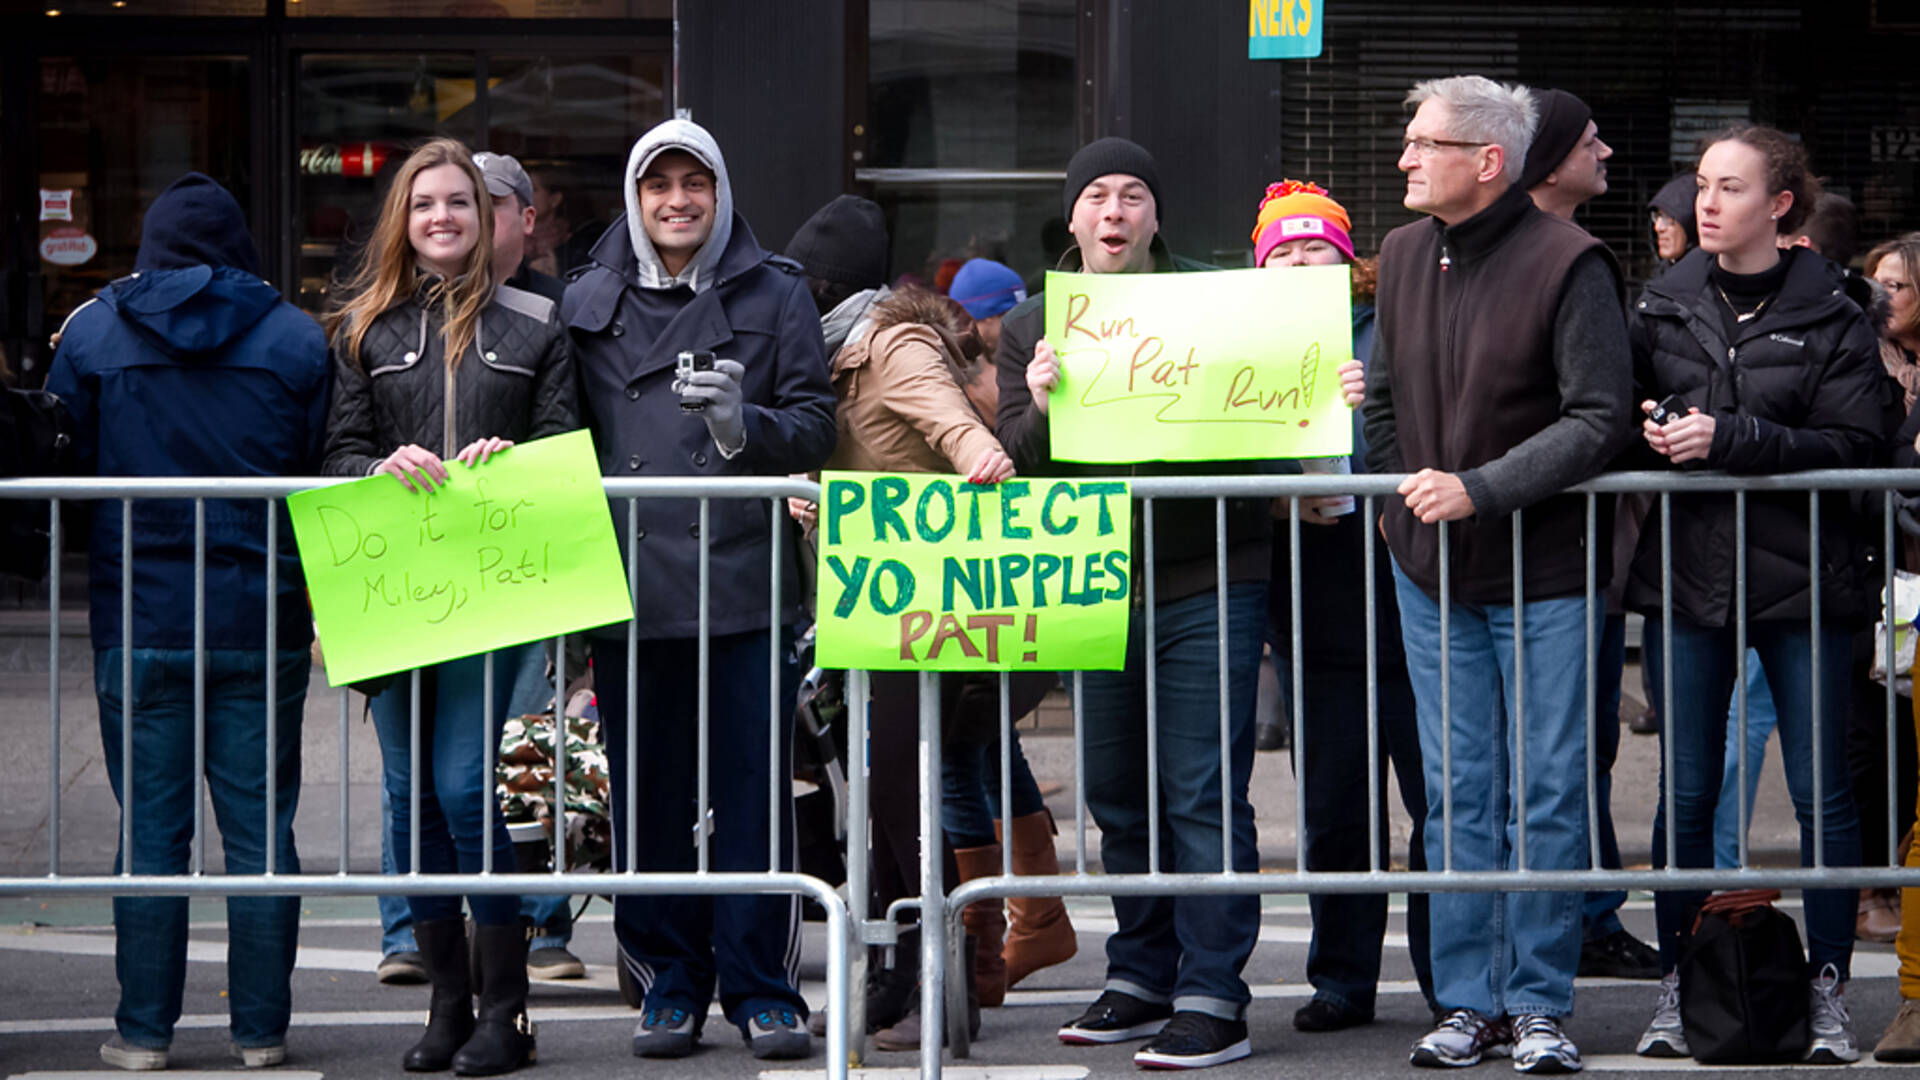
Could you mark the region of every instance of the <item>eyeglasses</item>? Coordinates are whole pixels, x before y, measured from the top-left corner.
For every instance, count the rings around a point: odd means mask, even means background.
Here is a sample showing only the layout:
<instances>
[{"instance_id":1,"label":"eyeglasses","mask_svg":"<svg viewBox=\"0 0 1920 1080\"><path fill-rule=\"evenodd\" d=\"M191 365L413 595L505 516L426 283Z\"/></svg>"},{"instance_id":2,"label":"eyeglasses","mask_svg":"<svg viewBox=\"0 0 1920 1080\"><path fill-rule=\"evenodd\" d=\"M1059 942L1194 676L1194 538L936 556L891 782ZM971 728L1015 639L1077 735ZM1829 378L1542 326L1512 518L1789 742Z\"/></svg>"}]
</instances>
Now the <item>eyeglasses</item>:
<instances>
[{"instance_id":1,"label":"eyeglasses","mask_svg":"<svg viewBox=\"0 0 1920 1080\"><path fill-rule=\"evenodd\" d=\"M1444 139L1434 139L1422 137L1410 137L1403 140L1403 154L1410 149L1423 158L1430 158L1439 152L1441 148L1475 148L1491 145L1487 142Z\"/></svg>"},{"instance_id":2,"label":"eyeglasses","mask_svg":"<svg viewBox=\"0 0 1920 1080\"><path fill-rule=\"evenodd\" d=\"M1678 224L1673 217L1658 209L1650 211L1650 219L1653 224L1658 227L1668 227Z\"/></svg>"},{"instance_id":3,"label":"eyeglasses","mask_svg":"<svg viewBox=\"0 0 1920 1080\"><path fill-rule=\"evenodd\" d=\"M1897 295L1902 291L1915 287L1910 283L1895 281L1882 281L1878 283L1889 292L1890 295Z\"/></svg>"}]
</instances>

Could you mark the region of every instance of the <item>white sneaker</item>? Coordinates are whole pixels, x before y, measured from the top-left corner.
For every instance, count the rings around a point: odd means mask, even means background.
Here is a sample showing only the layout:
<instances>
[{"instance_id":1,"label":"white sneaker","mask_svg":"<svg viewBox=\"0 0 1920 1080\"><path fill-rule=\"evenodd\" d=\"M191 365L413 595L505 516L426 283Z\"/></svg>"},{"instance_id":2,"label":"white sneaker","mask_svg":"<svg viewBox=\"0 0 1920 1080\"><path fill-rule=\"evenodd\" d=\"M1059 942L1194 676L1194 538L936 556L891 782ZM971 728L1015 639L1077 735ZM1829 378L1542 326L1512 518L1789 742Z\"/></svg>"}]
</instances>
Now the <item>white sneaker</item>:
<instances>
[{"instance_id":1,"label":"white sneaker","mask_svg":"<svg viewBox=\"0 0 1920 1080\"><path fill-rule=\"evenodd\" d=\"M1805 1060L1815 1064L1844 1064L1858 1061L1860 1054L1850 1027L1850 1016L1843 997L1844 987L1833 964L1826 964L1810 985L1809 1009L1812 1038Z\"/></svg>"},{"instance_id":2,"label":"white sneaker","mask_svg":"<svg viewBox=\"0 0 1920 1080\"><path fill-rule=\"evenodd\" d=\"M1410 1064L1424 1067L1465 1067L1477 1064L1485 1057L1507 1056L1511 1052L1509 1028L1503 1018L1490 1017L1470 1009L1461 1008L1450 1011L1433 1030L1416 1042L1410 1053Z\"/></svg>"},{"instance_id":3,"label":"white sneaker","mask_svg":"<svg viewBox=\"0 0 1920 1080\"><path fill-rule=\"evenodd\" d=\"M236 1042L230 1042L229 1047L230 1056L239 1060L245 1068L267 1068L283 1064L286 1059L286 1048L284 1043L253 1047L242 1046Z\"/></svg>"},{"instance_id":4,"label":"white sneaker","mask_svg":"<svg viewBox=\"0 0 1920 1080\"><path fill-rule=\"evenodd\" d=\"M1577 1047L1565 1034L1555 1017L1528 1013L1511 1019L1513 1068L1518 1072L1538 1074L1572 1073L1582 1070L1582 1062Z\"/></svg>"},{"instance_id":5,"label":"white sneaker","mask_svg":"<svg viewBox=\"0 0 1920 1080\"><path fill-rule=\"evenodd\" d=\"M1636 1053L1643 1056L1663 1058L1686 1058L1691 1056L1681 1018L1678 993L1679 979L1677 970L1662 976L1655 1013L1637 1044Z\"/></svg>"},{"instance_id":6,"label":"white sneaker","mask_svg":"<svg viewBox=\"0 0 1920 1080\"><path fill-rule=\"evenodd\" d=\"M129 1071L155 1071L167 1069L169 1050L165 1048L146 1048L126 1044L117 1032L99 1047L99 1056L104 1063Z\"/></svg>"}]
</instances>

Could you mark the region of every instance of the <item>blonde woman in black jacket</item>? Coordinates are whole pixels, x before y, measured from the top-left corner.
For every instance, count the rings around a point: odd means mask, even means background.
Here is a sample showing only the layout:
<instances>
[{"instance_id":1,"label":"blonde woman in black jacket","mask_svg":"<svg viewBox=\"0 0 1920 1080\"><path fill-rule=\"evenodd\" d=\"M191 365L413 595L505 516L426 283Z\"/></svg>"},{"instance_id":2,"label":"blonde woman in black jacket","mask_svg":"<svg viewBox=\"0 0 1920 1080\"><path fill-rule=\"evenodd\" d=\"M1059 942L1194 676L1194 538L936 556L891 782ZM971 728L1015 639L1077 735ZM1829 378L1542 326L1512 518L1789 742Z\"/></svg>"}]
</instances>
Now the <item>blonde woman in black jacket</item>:
<instances>
[{"instance_id":1,"label":"blonde woman in black jacket","mask_svg":"<svg viewBox=\"0 0 1920 1080\"><path fill-rule=\"evenodd\" d=\"M451 139L434 139L413 152L394 179L364 265L328 322L336 363L324 470L339 475L389 474L408 489L430 491L447 481L446 460L477 466L517 442L578 427L576 380L552 301L493 281L489 269L493 215L485 185L468 149ZM490 704L482 700L484 654L420 669L420 761L411 761L411 673L403 673L369 701L381 745L392 847L401 872L410 870L412 821L417 808L421 873L478 873L489 843L496 871L514 868L512 849L497 802L492 808L492 834L483 834L484 811L495 787L484 771L486 737L498 742L513 683L502 666ZM433 986L427 1031L402 1059L406 1069L488 1076L513 1070L534 1060L533 1026L525 1018L527 936L517 895L470 895L480 982L477 1020L470 985L467 937L458 896L409 896L417 939ZM410 801L416 763L421 804ZM492 718L490 733L481 733L482 713Z\"/></svg>"},{"instance_id":2,"label":"blonde woman in black jacket","mask_svg":"<svg viewBox=\"0 0 1920 1080\"><path fill-rule=\"evenodd\" d=\"M1802 147L1774 129L1748 126L1724 133L1706 149L1698 169L1696 206L1701 244L1646 288L1632 310L1636 394L1648 416L1641 430L1646 446L1673 467L1760 474L1872 466L1882 455L1893 388L1880 363L1875 333L1845 291L1840 268L1809 250L1776 248L1775 233L1791 230L1812 209L1818 190ZM1800 827L1803 863L1813 861L1815 790L1819 792L1825 865L1856 866L1862 855L1844 748L1852 630L1871 608L1860 530L1843 498L1821 498L1818 671L1809 662L1814 645L1808 499L1802 491L1748 496L1745 612L1748 644L1758 651L1777 707L1783 764ZM1713 867L1714 814L1722 784L1728 704L1736 676L1735 507L1732 495L1681 495L1671 499L1672 521L1649 517L1633 565L1625 602L1648 617L1645 639L1655 693L1672 677L1674 707L1661 736L1672 741L1673 801L1656 819L1655 860L1665 858L1664 826L1673 828L1679 867ZM1841 990L1848 976L1854 930L1855 890L1825 889L1805 892L1814 1063L1844 1063L1859 1057ZM1663 981L1655 1016L1637 1046L1644 1056L1688 1056L1679 1016L1677 967L1683 934L1705 893L1666 890L1655 897ZM1672 657L1663 654L1661 535L1672 529Z\"/></svg>"}]
</instances>

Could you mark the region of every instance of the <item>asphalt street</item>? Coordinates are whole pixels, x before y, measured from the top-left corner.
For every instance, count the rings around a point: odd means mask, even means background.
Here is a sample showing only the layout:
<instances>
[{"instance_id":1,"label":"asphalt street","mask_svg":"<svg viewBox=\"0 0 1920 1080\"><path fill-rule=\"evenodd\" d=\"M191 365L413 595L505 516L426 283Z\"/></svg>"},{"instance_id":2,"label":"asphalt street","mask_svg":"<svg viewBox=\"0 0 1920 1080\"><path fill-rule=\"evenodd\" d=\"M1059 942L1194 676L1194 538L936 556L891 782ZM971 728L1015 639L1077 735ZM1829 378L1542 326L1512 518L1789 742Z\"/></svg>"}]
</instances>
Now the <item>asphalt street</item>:
<instances>
[{"instance_id":1,"label":"asphalt street","mask_svg":"<svg viewBox=\"0 0 1920 1080\"><path fill-rule=\"evenodd\" d=\"M116 992L110 900L99 897L55 897L0 895L0 1078L99 1074L96 1046L111 1033ZM59 776L61 869L65 873L101 872L111 865L116 813L102 765L89 671L71 662L62 674L59 771L49 770L48 676L43 672L0 673L0 735L10 750L0 757L0 877L38 877L48 872L50 776ZM371 899L310 897L305 906L287 1077L391 1077L424 1016L426 990L377 985L378 925ZM1274 896L1264 899L1262 941L1245 972L1255 998L1249 1017L1255 1057L1212 1071L1221 1078L1407 1076L1406 1049L1429 1023L1408 964L1397 915L1386 945L1377 1022L1339 1034L1306 1035L1291 1028L1291 1014L1311 993L1303 978L1311 922L1304 897ZM751 1057L717 1012L710 1017L702 1052L685 1061L662 1063L631 1058L626 1045L637 1016L622 1004L609 964L614 950L608 906L596 899L576 932L575 950L591 968L587 980L535 984L530 1011L540 1027L540 1061L533 1074L554 1080L624 1076L703 1077L820 1075L824 1043L810 1061L767 1067ZM1131 1074L1130 1047L1064 1047L1053 1034L1099 992L1110 909L1101 899L1072 903L1081 952L1072 962L1037 974L987 1016L969 1058L947 1069L955 1077L1061 1078ZM377 869L377 750L354 700L343 717L339 698L316 672L304 738L305 774L298 833L306 872L329 872L344 862L356 872ZM195 900L185 1011L172 1053L174 1072L239 1068L226 1054L223 907L217 899ZM1697 1066L1634 1058L1631 1048L1652 1007L1652 984L1582 979L1570 1031L1586 1053L1589 1070L1661 1077ZM1646 864L1658 741L1624 734L1616 785L1616 817L1629 863ZM1294 860L1293 783L1286 754L1261 754L1255 766L1253 790L1264 869L1285 873ZM1891 946L1862 945L1848 993L1860 1042L1869 1048L1898 1006ZM1072 742L1058 709L1048 709L1024 738L1035 771L1062 821L1071 821ZM1787 860L1796 836L1776 763L1768 763L1752 837L1761 860ZM809 1001L825 1001L822 927L809 925L802 970ZM1650 901L1637 894L1622 916L1645 939L1653 931ZM917 1057L874 1052L865 1061L873 1069L914 1069ZM1403 851L1407 822L1397 816L1392 829ZM1089 857L1097 867L1098 831L1088 836ZM1071 859L1073 839L1061 836L1063 862Z\"/></svg>"}]
</instances>

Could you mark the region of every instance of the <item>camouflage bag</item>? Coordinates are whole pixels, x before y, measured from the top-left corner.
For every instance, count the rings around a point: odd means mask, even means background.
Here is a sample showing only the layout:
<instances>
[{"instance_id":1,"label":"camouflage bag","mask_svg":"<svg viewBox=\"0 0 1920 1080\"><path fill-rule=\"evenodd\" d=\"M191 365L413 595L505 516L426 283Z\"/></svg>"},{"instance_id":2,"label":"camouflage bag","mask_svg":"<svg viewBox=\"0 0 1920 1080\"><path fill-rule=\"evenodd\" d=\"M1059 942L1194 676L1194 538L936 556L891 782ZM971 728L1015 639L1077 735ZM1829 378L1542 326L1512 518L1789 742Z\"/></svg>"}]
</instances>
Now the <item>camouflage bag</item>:
<instances>
[{"instance_id":1,"label":"camouflage bag","mask_svg":"<svg viewBox=\"0 0 1920 1080\"><path fill-rule=\"evenodd\" d=\"M608 869L611 864L611 831L609 814L609 771L598 719L570 714L566 721L566 782L565 786L566 858L569 869ZM509 719L505 725L497 766L498 795L508 824L539 822L548 836L552 836L554 788L553 715L549 712ZM570 706L569 714L580 711Z\"/></svg>"}]
</instances>

